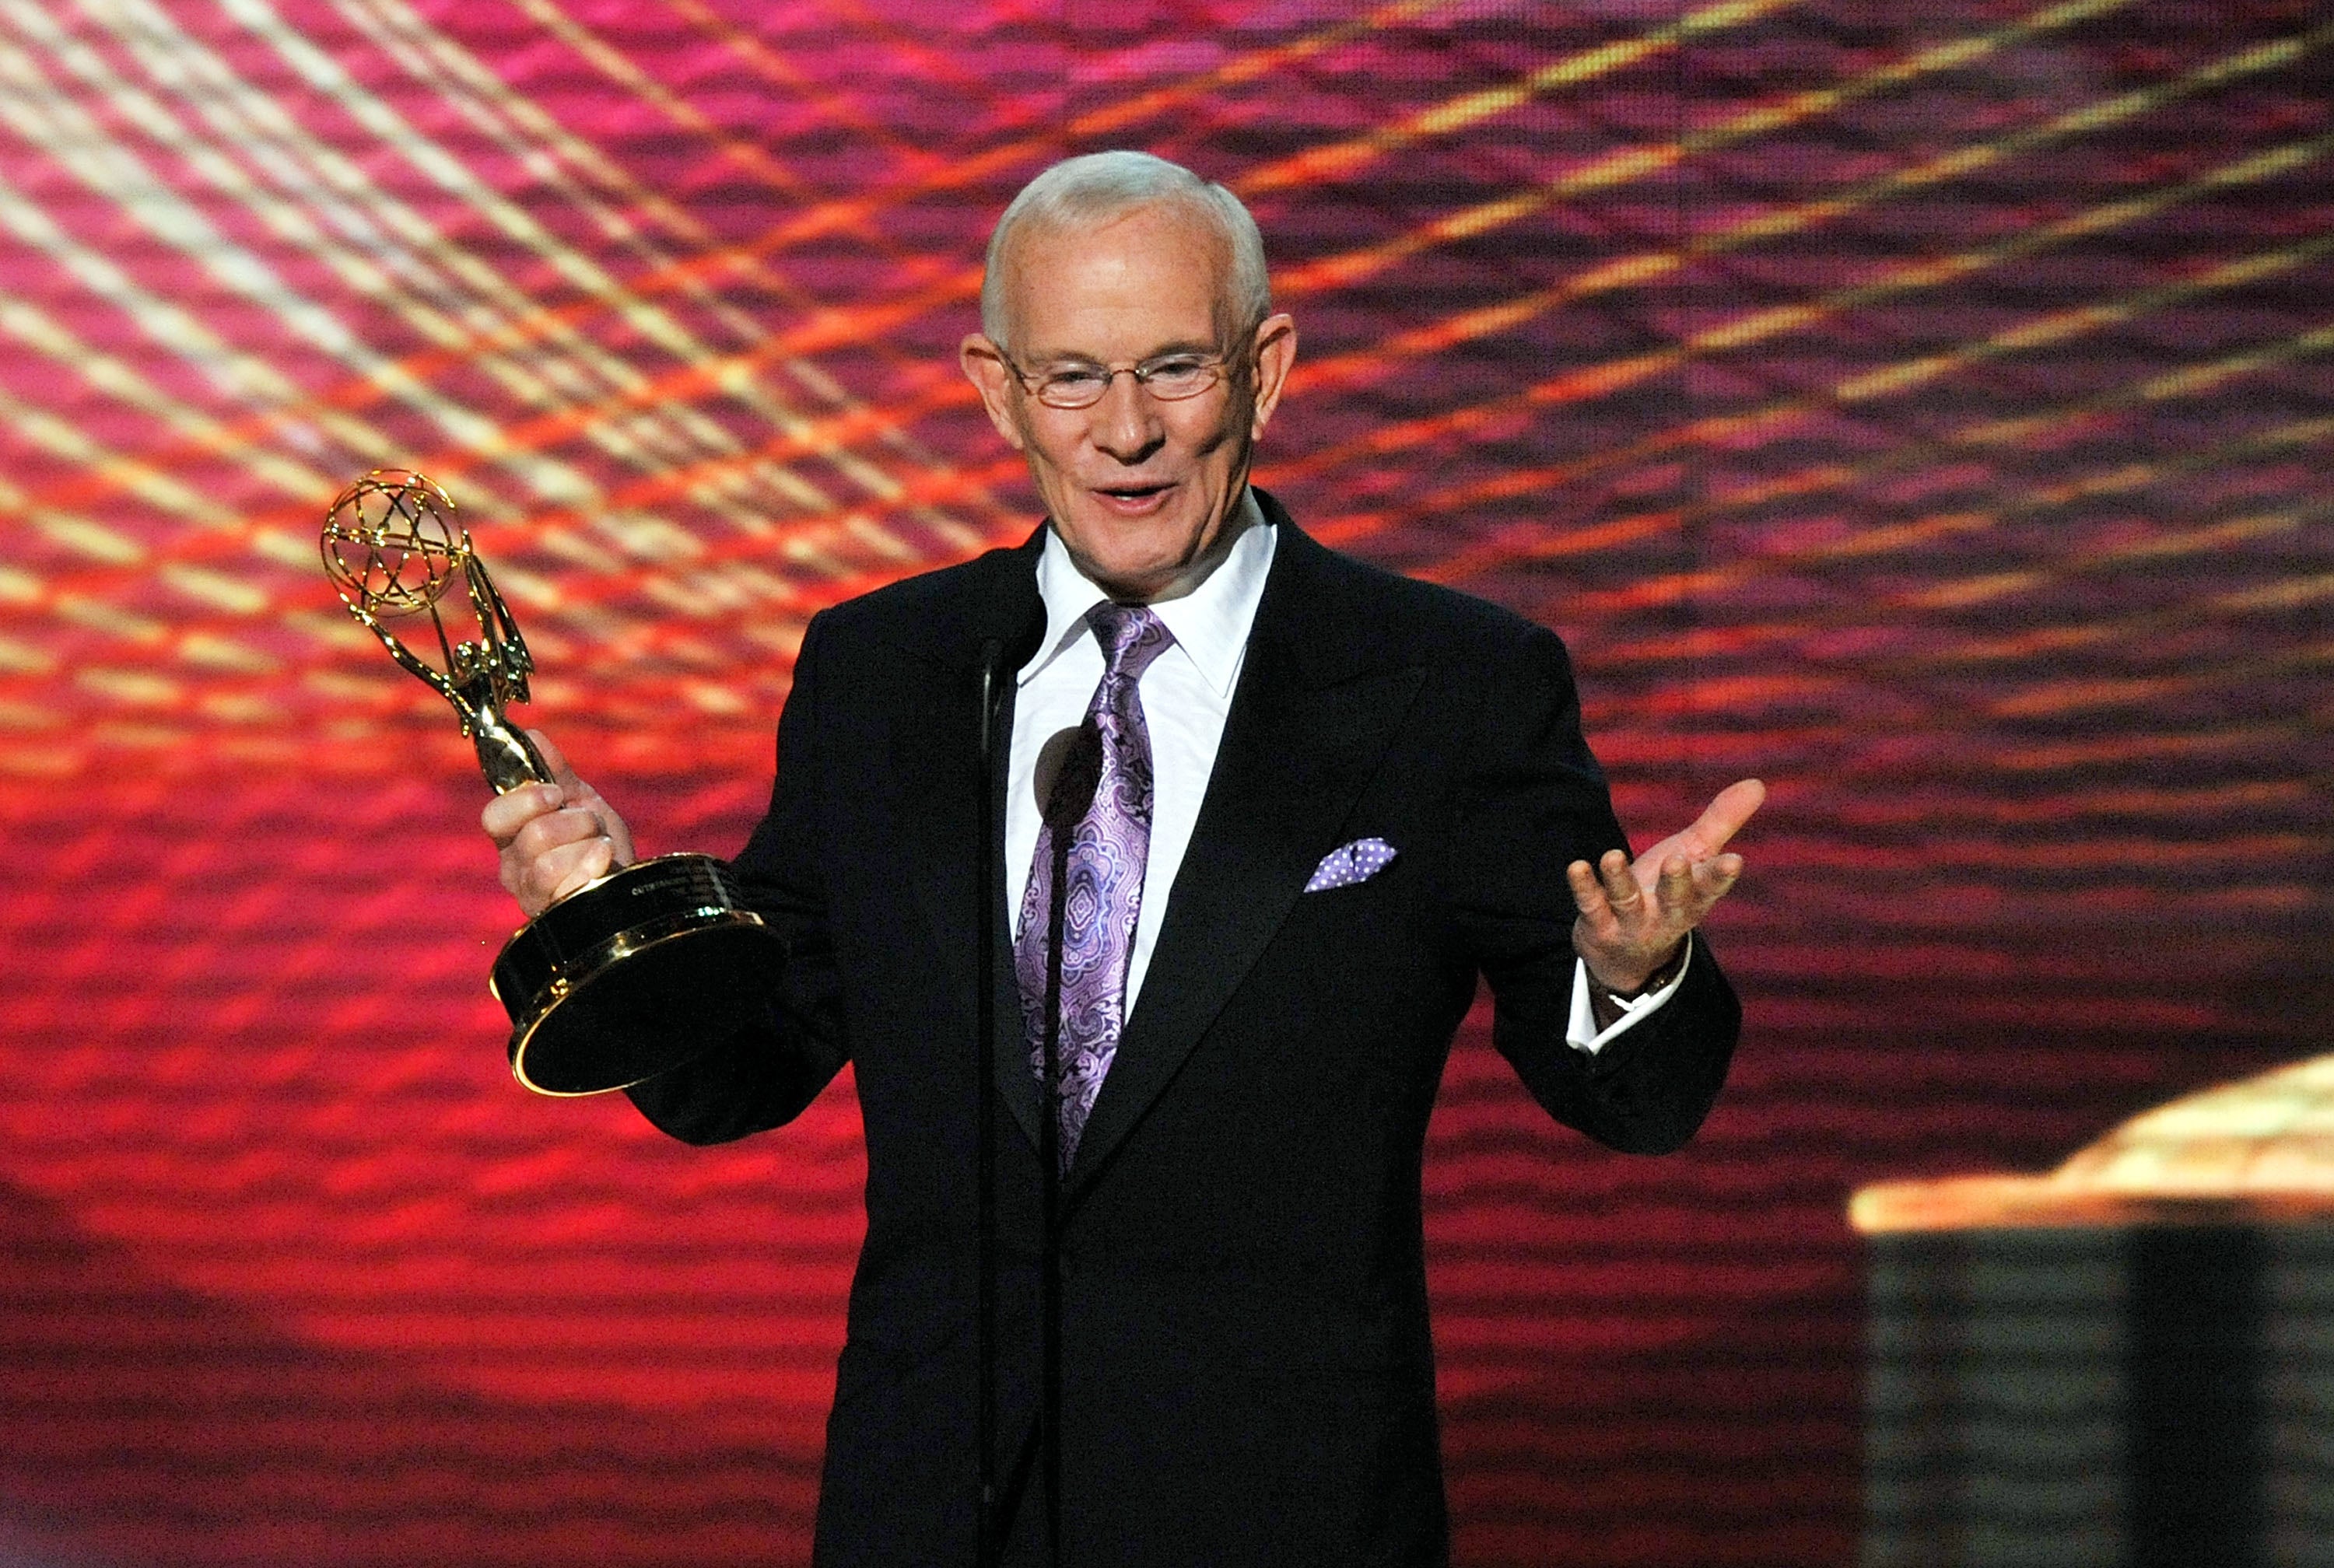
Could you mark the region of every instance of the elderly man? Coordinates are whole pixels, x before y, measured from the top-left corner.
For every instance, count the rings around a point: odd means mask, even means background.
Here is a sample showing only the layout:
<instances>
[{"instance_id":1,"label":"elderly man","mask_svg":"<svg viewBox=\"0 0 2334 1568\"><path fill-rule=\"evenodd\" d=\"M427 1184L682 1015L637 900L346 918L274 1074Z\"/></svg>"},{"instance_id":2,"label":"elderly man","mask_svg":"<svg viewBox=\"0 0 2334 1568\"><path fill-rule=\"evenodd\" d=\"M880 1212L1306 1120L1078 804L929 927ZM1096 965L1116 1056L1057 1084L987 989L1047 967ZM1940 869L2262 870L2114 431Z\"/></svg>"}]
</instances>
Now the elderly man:
<instances>
[{"instance_id":1,"label":"elderly man","mask_svg":"<svg viewBox=\"0 0 2334 1568\"><path fill-rule=\"evenodd\" d=\"M989 245L981 324L960 355L997 431L1027 457L1047 521L1026 545L887 587L813 620L781 721L772 807L736 864L752 899L788 945L780 1016L631 1092L655 1124L693 1142L732 1139L786 1122L849 1061L865 1120L868 1220L830 1424L816 1544L820 1563L922 1567L974 1561L977 1034L979 890L998 885L992 974L1007 997L996 1060L996 1469L1006 1484L1006 1561L1043 1561L1042 1513L1057 1506L1064 1561L1097 1565L1439 1563L1447 1554L1420 1217L1422 1145L1447 1048L1483 976L1496 1002L1495 1042L1552 1116L1619 1150L1662 1152L1690 1138L1721 1087L1740 1017L1731 989L1693 930L1741 871L1724 845L1763 794L1748 780L1634 863L1585 743L1566 654L1553 634L1492 606L1357 564L1310 541L1247 474L1296 356L1294 322L1270 308L1260 237L1237 198L1170 163L1123 151L1068 160L1041 174L1006 210ZM487 808L507 884L531 913L631 855L622 821L560 762L560 784L520 789ZM1057 1159L1059 1496L1032 1464L1045 1149ZM978 672L1001 646L1008 654L1001 862L982 876ZM1040 1105L1047 1024L1057 1025L1058 1094Z\"/></svg>"}]
</instances>

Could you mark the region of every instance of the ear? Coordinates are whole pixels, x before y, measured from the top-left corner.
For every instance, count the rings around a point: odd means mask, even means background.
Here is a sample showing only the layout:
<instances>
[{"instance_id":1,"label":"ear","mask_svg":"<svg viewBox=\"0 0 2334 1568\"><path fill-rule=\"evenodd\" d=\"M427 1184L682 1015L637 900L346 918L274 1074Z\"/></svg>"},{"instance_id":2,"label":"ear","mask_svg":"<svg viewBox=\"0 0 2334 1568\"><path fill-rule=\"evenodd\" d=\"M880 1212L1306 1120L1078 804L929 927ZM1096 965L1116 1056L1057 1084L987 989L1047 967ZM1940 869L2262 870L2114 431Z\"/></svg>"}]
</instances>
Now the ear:
<instances>
[{"instance_id":1,"label":"ear","mask_svg":"<svg viewBox=\"0 0 2334 1568\"><path fill-rule=\"evenodd\" d=\"M985 409L994 428L1017 452L1027 449L1012 399L1014 379L997 345L979 332L965 336L960 346L960 366L979 393Z\"/></svg>"},{"instance_id":2,"label":"ear","mask_svg":"<svg viewBox=\"0 0 2334 1568\"><path fill-rule=\"evenodd\" d=\"M1261 437L1278 399L1297 354L1297 333L1292 316L1283 312L1270 316L1258 326L1254 344L1257 374L1251 419L1251 439Z\"/></svg>"}]
</instances>

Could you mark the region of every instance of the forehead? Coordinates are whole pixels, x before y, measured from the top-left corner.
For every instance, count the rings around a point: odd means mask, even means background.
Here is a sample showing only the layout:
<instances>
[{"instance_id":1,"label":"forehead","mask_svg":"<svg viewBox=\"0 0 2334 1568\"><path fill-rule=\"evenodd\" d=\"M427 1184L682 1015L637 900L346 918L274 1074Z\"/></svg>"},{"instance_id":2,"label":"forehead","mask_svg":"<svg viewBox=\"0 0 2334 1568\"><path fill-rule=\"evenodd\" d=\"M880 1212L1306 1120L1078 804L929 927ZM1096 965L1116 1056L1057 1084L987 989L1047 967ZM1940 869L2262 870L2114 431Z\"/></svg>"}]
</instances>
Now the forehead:
<instances>
[{"instance_id":1,"label":"forehead","mask_svg":"<svg viewBox=\"0 0 2334 1568\"><path fill-rule=\"evenodd\" d=\"M1018 236L1011 249L1008 289L1016 349L1035 358L1082 357L1104 361L1140 359L1169 348L1212 346L1227 308L1230 256L1220 235L1202 218L1177 207L1152 206L1085 225L1050 225Z\"/></svg>"}]
</instances>

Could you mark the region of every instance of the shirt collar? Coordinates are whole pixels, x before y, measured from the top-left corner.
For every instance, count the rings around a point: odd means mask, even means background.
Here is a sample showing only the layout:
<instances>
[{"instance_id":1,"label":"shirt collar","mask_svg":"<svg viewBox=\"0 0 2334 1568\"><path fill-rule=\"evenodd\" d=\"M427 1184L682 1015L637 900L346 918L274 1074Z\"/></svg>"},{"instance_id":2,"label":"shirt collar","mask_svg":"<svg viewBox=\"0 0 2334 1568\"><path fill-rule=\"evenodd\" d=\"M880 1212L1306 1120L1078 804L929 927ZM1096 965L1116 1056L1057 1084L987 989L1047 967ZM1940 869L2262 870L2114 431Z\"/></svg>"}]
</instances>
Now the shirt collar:
<instances>
[{"instance_id":1,"label":"shirt collar","mask_svg":"<svg viewBox=\"0 0 2334 1568\"><path fill-rule=\"evenodd\" d=\"M1244 489L1231 522L1239 531L1230 549L1192 584L1151 606L1218 697L1227 697L1237 675L1275 551L1278 532L1263 515L1252 491ZM1018 672L1018 683L1026 684L1082 635L1090 633L1085 617L1109 596L1079 571L1056 532L1047 528L1037 565L1038 585L1046 613L1046 635L1037 656Z\"/></svg>"}]
</instances>

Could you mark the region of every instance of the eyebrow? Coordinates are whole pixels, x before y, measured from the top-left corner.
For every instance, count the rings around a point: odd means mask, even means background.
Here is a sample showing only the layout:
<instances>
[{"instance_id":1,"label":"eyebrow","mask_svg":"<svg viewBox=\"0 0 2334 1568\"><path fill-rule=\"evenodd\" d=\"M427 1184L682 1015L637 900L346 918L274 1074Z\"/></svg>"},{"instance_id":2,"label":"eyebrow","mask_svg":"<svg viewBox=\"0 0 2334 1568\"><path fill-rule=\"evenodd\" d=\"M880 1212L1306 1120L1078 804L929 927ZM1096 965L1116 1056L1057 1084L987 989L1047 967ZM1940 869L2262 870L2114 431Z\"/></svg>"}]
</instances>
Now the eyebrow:
<instances>
[{"instance_id":1,"label":"eyebrow","mask_svg":"<svg viewBox=\"0 0 2334 1568\"><path fill-rule=\"evenodd\" d=\"M1135 363L1145 363L1162 358L1185 354L1207 356L1222 352L1213 341L1182 341L1155 348L1136 359ZM1041 366L1051 367L1072 364L1098 366L1105 362L1095 355L1073 351L1062 351L1052 353L1034 355L1031 361L1032 369Z\"/></svg>"}]
</instances>

